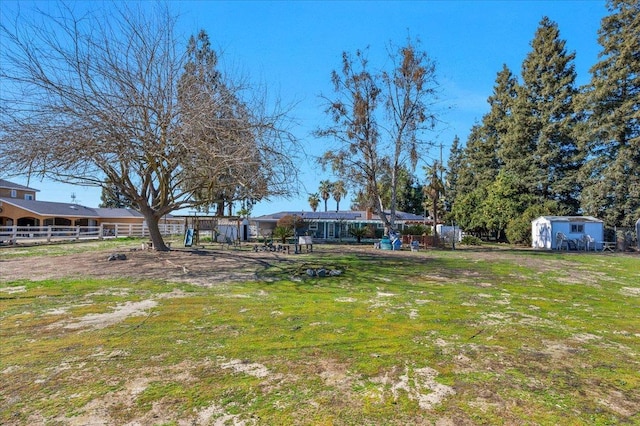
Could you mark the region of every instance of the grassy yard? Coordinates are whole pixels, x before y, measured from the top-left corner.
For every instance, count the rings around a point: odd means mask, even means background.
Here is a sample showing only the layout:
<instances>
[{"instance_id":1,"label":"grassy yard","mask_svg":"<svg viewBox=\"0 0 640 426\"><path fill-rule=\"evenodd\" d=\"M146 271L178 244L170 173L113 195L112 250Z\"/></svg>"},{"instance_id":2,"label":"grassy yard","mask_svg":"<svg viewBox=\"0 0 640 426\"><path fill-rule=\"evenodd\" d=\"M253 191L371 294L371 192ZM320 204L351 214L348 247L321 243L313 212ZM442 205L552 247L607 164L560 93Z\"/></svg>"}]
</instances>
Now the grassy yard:
<instances>
[{"instance_id":1,"label":"grassy yard","mask_svg":"<svg viewBox=\"0 0 640 426\"><path fill-rule=\"evenodd\" d=\"M431 424L444 425L579 425L640 424L640 255L541 252L480 248L451 251L386 252L337 246L308 254L274 256L254 281L212 282L208 287L178 280L67 277L62 279L2 281L2 267L10 256L6 250L0 256L0 425L45 424L385 425ZM339 276L312 279L304 272L321 267L343 271ZM47 257L33 249L22 249L22 256ZM62 265L74 257L56 252ZM83 250L105 250L104 245Z\"/></svg>"}]
</instances>

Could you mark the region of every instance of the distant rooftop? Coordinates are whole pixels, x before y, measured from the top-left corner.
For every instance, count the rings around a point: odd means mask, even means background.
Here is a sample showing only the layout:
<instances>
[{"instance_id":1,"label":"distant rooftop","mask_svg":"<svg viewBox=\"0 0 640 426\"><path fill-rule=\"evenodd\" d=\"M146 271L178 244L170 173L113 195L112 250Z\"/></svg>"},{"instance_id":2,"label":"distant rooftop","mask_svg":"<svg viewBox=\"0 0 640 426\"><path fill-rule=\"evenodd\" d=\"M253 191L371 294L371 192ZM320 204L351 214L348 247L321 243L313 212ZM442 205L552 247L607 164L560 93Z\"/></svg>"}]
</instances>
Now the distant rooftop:
<instances>
[{"instance_id":1,"label":"distant rooftop","mask_svg":"<svg viewBox=\"0 0 640 426\"><path fill-rule=\"evenodd\" d=\"M4 179L0 179L0 188L9 189L28 191L39 192L39 190L22 185L14 183Z\"/></svg>"},{"instance_id":2,"label":"distant rooftop","mask_svg":"<svg viewBox=\"0 0 640 426\"><path fill-rule=\"evenodd\" d=\"M326 211L328 212L319 211L315 212L311 211L283 211L275 213L252 218L253 220L265 222L276 221L285 216L296 216L300 217L304 220L333 221L339 221L343 220L352 221L367 221L367 211L361 211L347 210L349 211ZM397 211L396 214L396 219L402 221L423 221L424 217L420 215ZM370 220L380 221L380 217L373 212ZM386 211L387 215L391 212Z\"/></svg>"}]
</instances>

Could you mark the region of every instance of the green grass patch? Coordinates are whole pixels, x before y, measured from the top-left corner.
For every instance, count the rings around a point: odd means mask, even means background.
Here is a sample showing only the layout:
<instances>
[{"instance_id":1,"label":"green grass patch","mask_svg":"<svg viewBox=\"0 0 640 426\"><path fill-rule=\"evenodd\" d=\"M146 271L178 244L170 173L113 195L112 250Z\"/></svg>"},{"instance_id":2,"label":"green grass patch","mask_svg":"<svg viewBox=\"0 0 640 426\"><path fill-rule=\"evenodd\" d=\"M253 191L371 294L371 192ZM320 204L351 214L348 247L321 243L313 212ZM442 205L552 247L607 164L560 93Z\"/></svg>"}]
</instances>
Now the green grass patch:
<instances>
[{"instance_id":1,"label":"green grass patch","mask_svg":"<svg viewBox=\"0 0 640 426\"><path fill-rule=\"evenodd\" d=\"M490 248L380 255L380 252L323 252L287 257L261 272L260 281L230 283L209 287L149 280L75 279L0 283L0 424L84 422L174 424L186 420L200 424L241 421L251 424L430 424L444 420L457 424L636 424L640 421L640 258L636 256L533 252ZM340 269L340 277L312 278L304 272L310 268Z\"/></svg>"}]
</instances>

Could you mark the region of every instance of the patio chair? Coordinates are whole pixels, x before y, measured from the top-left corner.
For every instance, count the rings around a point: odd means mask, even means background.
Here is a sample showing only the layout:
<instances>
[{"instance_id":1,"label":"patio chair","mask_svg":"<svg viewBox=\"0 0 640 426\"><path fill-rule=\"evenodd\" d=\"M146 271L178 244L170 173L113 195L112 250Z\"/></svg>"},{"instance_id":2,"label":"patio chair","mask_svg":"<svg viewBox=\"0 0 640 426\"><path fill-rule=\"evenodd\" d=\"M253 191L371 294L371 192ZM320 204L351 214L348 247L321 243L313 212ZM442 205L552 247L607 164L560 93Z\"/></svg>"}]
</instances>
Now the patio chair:
<instances>
[{"instance_id":1,"label":"patio chair","mask_svg":"<svg viewBox=\"0 0 640 426\"><path fill-rule=\"evenodd\" d=\"M557 232L556 235L556 249L561 251L563 244L566 244L567 248L567 250L569 250L569 246L568 241L569 241L565 234L561 232Z\"/></svg>"},{"instance_id":2,"label":"patio chair","mask_svg":"<svg viewBox=\"0 0 640 426\"><path fill-rule=\"evenodd\" d=\"M586 251L595 250L595 239L586 233L581 239L581 242L585 250Z\"/></svg>"}]
</instances>

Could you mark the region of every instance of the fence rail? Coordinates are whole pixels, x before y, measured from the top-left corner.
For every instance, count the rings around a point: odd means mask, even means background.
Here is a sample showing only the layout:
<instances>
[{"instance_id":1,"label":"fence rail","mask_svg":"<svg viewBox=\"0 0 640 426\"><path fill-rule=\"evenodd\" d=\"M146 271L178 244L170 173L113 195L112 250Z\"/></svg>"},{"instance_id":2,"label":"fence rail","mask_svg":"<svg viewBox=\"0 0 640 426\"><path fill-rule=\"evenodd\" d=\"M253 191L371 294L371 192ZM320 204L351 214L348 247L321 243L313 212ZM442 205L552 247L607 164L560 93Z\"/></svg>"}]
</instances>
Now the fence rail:
<instances>
[{"instance_id":1,"label":"fence rail","mask_svg":"<svg viewBox=\"0 0 640 426\"><path fill-rule=\"evenodd\" d=\"M104 223L98 226L56 226L52 225L39 227L35 226L0 226L0 244L17 244L20 242L49 242L69 240L90 239L97 239L121 237L146 237L150 235L148 227L144 224ZM161 234L165 236L170 235L181 235L184 231L184 225L178 224L159 224Z\"/></svg>"}]
</instances>

